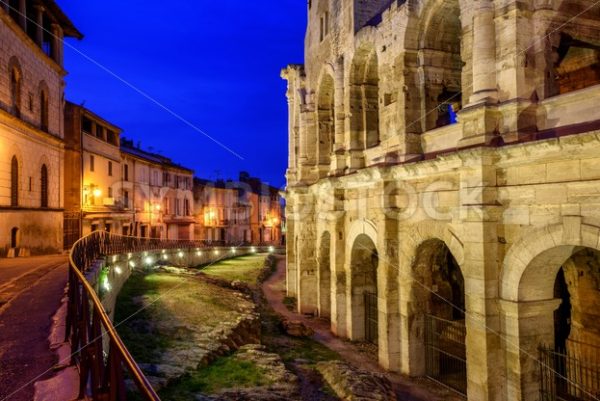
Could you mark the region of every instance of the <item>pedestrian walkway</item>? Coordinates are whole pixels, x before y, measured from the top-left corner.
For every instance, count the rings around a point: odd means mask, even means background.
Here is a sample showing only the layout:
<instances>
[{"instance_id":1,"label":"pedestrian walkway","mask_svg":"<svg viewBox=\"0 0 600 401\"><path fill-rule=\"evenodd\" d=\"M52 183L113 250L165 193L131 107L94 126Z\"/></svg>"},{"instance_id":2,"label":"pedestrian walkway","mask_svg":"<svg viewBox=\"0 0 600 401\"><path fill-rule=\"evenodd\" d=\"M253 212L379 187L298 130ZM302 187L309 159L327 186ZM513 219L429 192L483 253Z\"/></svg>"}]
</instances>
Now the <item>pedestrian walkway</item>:
<instances>
[{"instance_id":1,"label":"pedestrian walkway","mask_svg":"<svg viewBox=\"0 0 600 401\"><path fill-rule=\"evenodd\" d=\"M66 256L53 256L10 259L0 259L0 401L29 401L33 399L34 391L34 382L52 375L52 367L57 363L55 354L50 350L48 338L51 330L52 317L60 305L67 281L68 266Z\"/></svg>"},{"instance_id":2,"label":"pedestrian walkway","mask_svg":"<svg viewBox=\"0 0 600 401\"><path fill-rule=\"evenodd\" d=\"M357 345L341 339L331 333L328 322L324 319L311 318L291 311L284 305L286 264L285 258L279 258L277 270L268 280L264 282L262 288L267 301L278 314L289 320L300 321L313 329L315 333L313 338L339 354L344 360L357 368L380 373L386 375L394 385L399 399L406 401L445 401L464 400L464 398L426 379L413 379L397 374L388 372L379 366L374 356L370 356L361 349Z\"/></svg>"}]
</instances>

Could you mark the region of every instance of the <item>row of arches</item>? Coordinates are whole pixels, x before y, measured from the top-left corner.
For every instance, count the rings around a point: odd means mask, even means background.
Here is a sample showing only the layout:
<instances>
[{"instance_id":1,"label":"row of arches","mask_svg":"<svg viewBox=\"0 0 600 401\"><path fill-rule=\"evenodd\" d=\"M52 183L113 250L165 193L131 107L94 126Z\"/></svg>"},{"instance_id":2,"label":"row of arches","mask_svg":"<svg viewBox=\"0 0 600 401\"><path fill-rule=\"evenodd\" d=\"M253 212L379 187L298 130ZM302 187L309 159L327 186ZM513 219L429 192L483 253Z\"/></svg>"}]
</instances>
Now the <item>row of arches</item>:
<instances>
[{"instance_id":1,"label":"row of arches","mask_svg":"<svg viewBox=\"0 0 600 401\"><path fill-rule=\"evenodd\" d=\"M9 91L10 95L9 104L10 111L16 116L21 118L24 106L26 106L29 112L34 112L35 104L34 98L30 95L26 105L23 98L23 72L20 63L16 57L12 57L9 62L8 68L9 76ZM41 81L38 86L37 95L38 119L40 129L47 132L49 129L49 88L45 81Z\"/></svg>"},{"instance_id":2,"label":"row of arches","mask_svg":"<svg viewBox=\"0 0 600 401\"><path fill-rule=\"evenodd\" d=\"M10 207L17 207L21 206L21 193L22 189L20 184L21 180L20 164L17 157L13 155L11 160L10 169ZM39 184L40 186L40 208L49 208L49 176L47 164L43 164L40 168ZM33 190L33 185L30 180L29 187L29 191Z\"/></svg>"},{"instance_id":3,"label":"row of arches","mask_svg":"<svg viewBox=\"0 0 600 401\"><path fill-rule=\"evenodd\" d=\"M509 385L508 399L536 400L544 390L561 399L584 399L591 394L600 394L600 358L600 312L594 306L600 304L600 250L597 237L569 239L560 225L514 245L506 258L502 272L500 298L506 327L495 333L501 336L505 357L493 363L506 363L507 370L520 372L515 388ZM379 344L381 335L386 335L389 342L409 341L403 347L387 343L386 350L402 348L407 354L409 375L429 376L453 388L460 393L467 394L468 374L478 376L478 366L467 367L467 332L470 323L466 298L463 255L455 255L444 239L430 238L418 244L411 260L410 277L399 276L402 282L408 282L407 293L391 302L405 302L401 316L390 312L390 287L384 281L398 276L397 272L390 274L385 260L380 260L376 239L363 232L351 239L347 266L342 273L336 267L331 234L325 231L320 237L318 252L318 311L320 316L346 328L337 330L353 340ZM539 350L551 353L552 364L544 363ZM384 327L379 321L387 313L386 319L398 319L404 322L386 322ZM394 333L392 327L401 327L406 333ZM545 368L549 377L542 377ZM527 308L536 308L534 314ZM556 240L562 234L562 242Z\"/></svg>"},{"instance_id":4,"label":"row of arches","mask_svg":"<svg viewBox=\"0 0 600 401\"><path fill-rule=\"evenodd\" d=\"M328 65L323 66L315 89L316 137L318 144L316 164L325 166L330 164L336 149L358 151L375 147L388 137L403 131L408 134L419 134L456 123L458 114L473 93L474 70L482 67L473 60L471 47L477 39L472 32L464 33L461 6L458 0L432 1L409 19L400 74L393 75L403 89L384 89L380 82L379 50L375 45L374 32L367 32L357 39L358 44L342 85L336 89L334 83L343 79L334 75L343 71L335 71ZM537 25L546 27L539 35L545 39L530 44L524 66L526 73L536 77L533 85L519 89L519 98L541 100L600 84L600 43L598 39L600 16L590 11L578 17L576 23L567 17L580 8L572 1L563 1L556 14L556 20L540 21ZM383 109L392 103L401 98L403 105L399 121L391 125L383 122ZM340 100L336 103L336 97L349 102L342 112ZM344 96L336 95L336 90L346 90ZM347 117L348 123L342 120Z\"/></svg>"}]
</instances>

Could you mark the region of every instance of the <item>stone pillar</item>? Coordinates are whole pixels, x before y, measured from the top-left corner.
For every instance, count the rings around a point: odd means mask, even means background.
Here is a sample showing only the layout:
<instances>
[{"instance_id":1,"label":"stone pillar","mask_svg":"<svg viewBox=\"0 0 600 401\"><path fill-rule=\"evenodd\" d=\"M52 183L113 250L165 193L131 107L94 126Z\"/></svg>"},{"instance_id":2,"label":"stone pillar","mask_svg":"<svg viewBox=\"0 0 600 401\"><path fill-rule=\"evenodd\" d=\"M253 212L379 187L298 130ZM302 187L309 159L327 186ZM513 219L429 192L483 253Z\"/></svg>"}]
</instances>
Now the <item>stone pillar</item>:
<instances>
[{"instance_id":1,"label":"stone pillar","mask_svg":"<svg viewBox=\"0 0 600 401\"><path fill-rule=\"evenodd\" d=\"M292 80L292 77L287 77L288 85L286 96L288 104L288 137L289 141L288 154L288 171L293 172L296 168L297 163L296 158L297 135L296 118L295 86Z\"/></svg>"},{"instance_id":2,"label":"stone pillar","mask_svg":"<svg viewBox=\"0 0 600 401\"><path fill-rule=\"evenodd\" d=\"M43 29L43 20L44 10L45 10L43 6L35 6L36 16L36 42L38 46L42 47L43 43L44 30Z\"/></svg>"},{"instance_id":3,"label":"stone pillar","mask_svg":"<svg viewBox=\"0 0 600 401\"><path fill-rule=\"evenodd\" d=\"M467 386L467 395L469 399L484 401L501 400L503 381L502 377L504 360L501 348L500 323L497 303L499 266L498 259L498 220L501 212L496 205L497 201L495 155L482 148L478 153L464 160L461 172L460 203L460 222L464 228L463 234L464 260L460 263L465 283Z\"/></svg>"},{"instance_id":4,"label":"stone pillar","mask_svg":"<svg viewBox=\"0 0 600 401\"><path fill-rule=\"evenodd\" d=\"M554 312L559 306L562 300L556 299L542 301L520 302L501 300L500 305L503 331L503 342L506 358L506 392L503 398L508 400L523 401L538 400L540 388L540 370L538 362L539 354L538 348L543 345L552 348L554 344Z\"/></svg>"},{"instance_id":5,"label":"stone pillar","mask_svg":"<svg viewBox=\"0 0 600 401\"><path fill-rule=\"evenodd\" d=\"M19 23L23 30L27 31L27 11L26 0L20 0L19 3Z\"/></svg>"},{"instance_id":6,"label":"stone pillar","mask_svg":"<svg viewBox=\"0 0 600 401\"><path fill-rule=\"evenodd\" d=\"M297 260L296 219L293 211L292 198L291 193L288 197L288 202L286 206L286 215L288 216L287 225L286 257L286 292L289 297L297 297Z\"/></svg>"},{"instance_id":7,"label":"stone pillar","mask_svg":"<svg viewBox=\"0 0 600 401\"><path fill-rule=\"evenodd\" d=\"M378 340L379 362L385 369L392 371L400 371L400 324L398 268L398 245L399 236L397 219L393 216L386 216L385 211L378 222L378 232L382 234L377 247L379 252L378 279L378 308L379 312L378 321ZM395 184L384 180L378 196L382 199L386 191L386 184L393 185Z\"/></svg>"},{"instance_id":8,"label":"stone pillar","mask_svg":"<svg viewBox=\"0 0 600 401\"><path fill-rule=\"evenodd\" d=\"M482 102L493 103L497 102L496 73L496 37L494 17L495 13L493 0L478 0L474 14L473 21L473 35L474 39L473 44L473 93L470 99L470 103L474 104Z\"/></svg>"},{"instance_id":9,"label":"stone pillar","mask_svg":"<svg viewBox=\"0 0 600 401\"><path fill-rule=\"evenodd\" d=\"M345 96L344 92L345 88L344 83L344 68L343 57L337 60L335 67L335 98L334 102L335 106L334 125L334 143L331 170L332 173L339 173L343 172L346 166L346 153L347 145L345 141L345 134L346 130L345 121Z\"/></svg>"},{"instance_id":10,"label":"stone pillar","mask_svg":"<svg viewBox=\"0 0 600 401\"><path fill-rule=\"evenodd\" d=\"M315 211L314 205L314 201L311 194L302 193L298 194L295 212L295 229L297 241L296 254L296 260L298 291L298 313L314 314L317 310L317 258L316 239L314 215Z\"/></svg>"},{"instance_id":11,"label":"stone pillar","mask_svg":"<svg viewBox=\"0 0 600 401\"><path fill-rule=\"evenodd\" d=\"M333 270L331 280L332 280L331 321L331 329L334 334L341 337L346 337L348 334L346 328L346 295L345 291L346 277L346 273L344 268L345 254L345 241L344 218L344 212L338 214L333 230L331 233L331 261Z\"/></svg>"}]
</instances>

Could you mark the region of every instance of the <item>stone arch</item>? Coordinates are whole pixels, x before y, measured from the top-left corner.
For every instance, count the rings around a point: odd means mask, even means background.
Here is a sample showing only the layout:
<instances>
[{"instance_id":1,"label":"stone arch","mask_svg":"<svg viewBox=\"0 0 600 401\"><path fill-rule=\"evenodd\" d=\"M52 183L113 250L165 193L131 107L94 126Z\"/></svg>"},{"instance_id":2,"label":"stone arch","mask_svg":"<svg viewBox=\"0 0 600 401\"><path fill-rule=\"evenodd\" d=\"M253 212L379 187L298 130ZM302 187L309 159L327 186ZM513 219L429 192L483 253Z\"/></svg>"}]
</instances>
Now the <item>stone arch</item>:
<instances>
[{"instance_id":1,"label":"stone arch","mask_svg":"<svg viewBox=\"0 0 600 401\"><path fill-rule=\"evenodd\" d=\"M466 395L466 364L456 363L466 358L465 293L464 279L461 267L444 240L439 238L429 238L418 244L415 250L411 266L410 286L408 290L409 302L406 309L407 317L406 334L409 340L407 357L410 364L410 374L420 376L425 375L435 378ZM452 351L439 352L439 349L432 348L431 339L440 344L452 342ZM462 379L450 379L454 377Z\"/></svg>"},{"instance_id":2,"label":"stone arch","mask_svg":"<svg viewBox=\"0 0 600 401\"><path fill-rule=\"evenodd\" d=\"M416 8L409 18L405 42L405 67L408 71L406 102L406 126L407 132L420 133L456 122L456 113L462 106L462 86L463 64L461 56L463 44L462 36L461 9L459 0L431 0Z\"/></svg>"},{"instance_id":3,"label":"stone arch","mask_svg":"<svg viewBox=\"0 0 600 401\"><path fill-rule=\"evenodd\" d=\"M423 244L434 242L439 246L446 247L465 276L462 268L464 261L464 252L463 245L458 236L446 224L427 221L406 228L398 234L400 239L398 284L400 301L400 317L401 371L412 376L417 376L425 374L424 351L424 328L423 309L419 303L418 294L415 294L416 280L414 269L419 257L419 249Z\"/></svg>"},{"instance_id":4,"label":"stone arch","mask_svg":"<svg viewBox=\"0 0 600 401\"><path fill-rule=\"evenodd\" d=\"M379 299L378 288L377 284L378 278L378 267L379 261L377 249L375 243L372 238L365 234L358 234L351 243L349 274L350 278L349 293L349 299L350 313L348 314L349 324L348 334L350 339L356 341L369 341L377 343L378 331L378 319L379 309L377 300Z\"/></svg>"},{"instance_id":5,"label":"stone arch","mask_svg":"<svg viewBox=\"0 0 600 401\"><path fill-rule=\"evenodd\" d=\"M317 103L316 101L317 139L318 139L317 156L318 164L326 166L330 166L335 139L335 117L336 113L335 106L335 84L333 70L330 68L324 70L319 81L318 91L316 95Z\"/></svg>"},{"instance_id":6,"label":"stone arch","mask_svg":"<svg viewBox=\"0 0 600 401\"><path fill-rule=\"evenodd\" d=\"M600 228L583 223L580 216L565 216L561 223L526 231L521 240L512 245L505 257L501 272L500 291L507 363L509 380L514 382L515 394L511 394L511 398L524 400L536 398L540 391L540 368L538 362L539 348L543 346L553 349L556 345L581 362L590 347L596 352L600 345L599 327L586 331L586 325L596 325L599 316L585 319L586 310L572 308L577 312L567 334L561 333L560 320L566 301L571 314L571 302L580 290L572 286L576 282L583 282L588 274L594 282L593 295L587 298L592 305L600 301L598 276L600 272ZM570 386L570 391L578 392L587 385L580 377L576 382L584 387ZM564 278L562 294L556 292ZM569 372L558 372L569 379Z\"/></svg>"},{"instance_id":7,"label":"stone arch","mask_svg":"<svg viewBox=\"0 0 600 401\"><path fill-rule=\"evenodd\" d=\"M544 263L551 260L557 261L562 259L563 263L578 247L584 247L600 250L600 228L582 223L580 216L564 217L562 223L544 227L529 231L517 242L511 246L504 259L501 275L500 288L500 294L502 299L515 302L522 301L530 301L553 298L545 288L548 281L543 279L546 274L555 275L560 267L543 267ZM526 286L528 291L523 291Z\"/></svg>"},{"instance_id":8,"label":"stone arch","mask_svg":"<svg viewBox=\"0 0 600 401\"><path fill-rule=\"evenodd\" d=\"M379 73L378 56L375 47L372 43L366 42L360 44L355 51L350 72L350 99L351 127L350 146L351 150L364 150L378 145L380 141L379 112Z\"/></svg>"},{"instance_id":9,"label":"stone arch","mask_svg":"<svg viewBox=\"0 0 600 401\"><path fill-rule=\"evenodd\" d=\"M324 231L320 237L318 249L318 313L320 317L329 318L331 317L331 308L332 286L331 279L332 275L331 256L331 235L328 231Z\"/></svg>"},{"instance_id":10,"label":"stone arch","mask_svg":"<svg viewBox=\"0 0 600 401\"><path fill-rule=\"evenodd\" d=\"M553 1L554 14L545 21L538 21L538 25L545 26L545 30L539 33L546 39L541 42L545 68L543 72L544 90L545 98L566 93L600 84L600 31L600 14L597 10L589 9L589 5L584 2L573 0Z\"/></svg>"}]
</instances>

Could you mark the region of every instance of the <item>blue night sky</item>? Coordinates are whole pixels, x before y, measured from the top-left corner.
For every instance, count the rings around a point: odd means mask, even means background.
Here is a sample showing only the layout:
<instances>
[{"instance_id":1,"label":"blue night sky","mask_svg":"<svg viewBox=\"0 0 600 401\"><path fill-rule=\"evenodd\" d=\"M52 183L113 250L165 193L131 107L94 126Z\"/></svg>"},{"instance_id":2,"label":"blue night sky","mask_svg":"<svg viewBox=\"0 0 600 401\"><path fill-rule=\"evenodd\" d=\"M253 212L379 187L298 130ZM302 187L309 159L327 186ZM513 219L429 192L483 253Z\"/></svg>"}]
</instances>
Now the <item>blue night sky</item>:
<instances>
[{"instance_id":1,"label":"blue night sky","mask_svg":"<svg viewBox=\"0 0 600 401\"><path fill-rule=\"evenodd\" d=\"M70 38L65 49L65 67L69 73L67 77L67 99L78 104L85 102L86 107L125 130L123 136L140 142L143 149L159 152L196 171L196 175L203 178L237 178L238 171L245 170L277 186L285 185L284 176L287 163L287 104L285 96L286 84L280 77L280 70L289 63L302 63L304 33L306 22L306 0L238 1L176 0L168 2L162 0L100 1L58 0L59 4L85 37L81 42ZM242 160L213 142L78 53L79 51L187 120L242 156Z\"/></svg>"}]
</instances>

